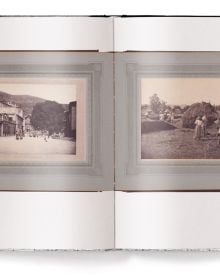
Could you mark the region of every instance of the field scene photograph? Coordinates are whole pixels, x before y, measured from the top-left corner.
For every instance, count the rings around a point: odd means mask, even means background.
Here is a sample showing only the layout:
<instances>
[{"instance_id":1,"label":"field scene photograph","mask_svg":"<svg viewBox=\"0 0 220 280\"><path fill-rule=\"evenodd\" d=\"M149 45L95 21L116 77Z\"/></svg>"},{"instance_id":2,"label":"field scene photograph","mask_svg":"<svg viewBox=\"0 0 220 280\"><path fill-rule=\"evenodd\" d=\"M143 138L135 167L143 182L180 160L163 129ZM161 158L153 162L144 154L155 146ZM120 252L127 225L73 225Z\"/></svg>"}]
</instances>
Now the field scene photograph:
<instances>
[{"instance_id":1,"label":"field scene photograph","mask_svg":"<svg viewBox=\"0 0 220 280\"><path fill-rule=\"evenodd\" d=\"M216 77L150 77L141 79L141 159L220 159L220 78Z\"/></svg>"},{"instance_id":2,"label":"field scene photograph","mask_svg":"<svg viewBox=\"0 0 220 280\"><path fill-rule=\"evenodd\" d=\"M17 158L21 160L25 158L31 159L33 155L44 156L49 160L51 155L76 155L76 147L77 135L76 130L77 108L77 89L74 81L66 78L44 78L0 78L0 157L5 159L10 158Z\"/></svg>"}]
</instances>

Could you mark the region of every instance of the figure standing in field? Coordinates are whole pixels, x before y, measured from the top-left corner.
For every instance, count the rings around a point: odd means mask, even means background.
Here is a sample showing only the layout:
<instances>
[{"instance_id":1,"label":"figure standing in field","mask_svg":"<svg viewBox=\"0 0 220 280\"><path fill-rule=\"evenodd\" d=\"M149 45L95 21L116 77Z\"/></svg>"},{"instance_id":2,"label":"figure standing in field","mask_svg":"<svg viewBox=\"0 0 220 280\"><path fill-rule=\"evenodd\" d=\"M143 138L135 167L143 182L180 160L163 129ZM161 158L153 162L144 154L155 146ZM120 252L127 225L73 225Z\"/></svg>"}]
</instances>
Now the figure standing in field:
<instances>
[{"instance_id":1,"label":"figure standing in field","mask_svg":"<svg viewBox=\"0 0 220 280\"><path fill-rule=\"evenodd\" d=\"M204 137L205 138L207 134L207 126L208 120L205 114L202 118L202 123L203 121L202 128L202 137Z\"/></svg>"},{"instance_id":2,"label":"figure standing in field","mask_svg":"<svg viewBox=\"0 0 220 280\"><path fill-rule=\"evenodd\" d=\"M217 131L217 135L218 145L220 145L220 127L216 128L219 129Z\"/></svg>"},{"instance_id":3,"label":"figure standing in field","mask_svg":"<svg viewBox=\"0 0 220 280\"><path fill-rule=\"evenodd\" d=\"M174 112L172 110L170 117L171 122L173 125L174 121Z\"/></svg>"},{"instance_id":4,"label":"figure standing in field","mask_svg":"<svg viewBox=\"0 0 220 280\"><path fill-rule=\"evenodd\" d=\"M195 122L195 130L194 139L201 139L202 135L203 125L202 117L197 117L196 121Z\"/></svg>"},{"instance_id":5,"label":"figure standing in field","mask_svg":"<svg viewBox=\"0 0 220 280\"><path fill-rule=\"evenodd\" d=\"M219 146L220 144L220 122L219 118L213 123L215 123L217 131L216 135L218 143Z\"/></svg>"},{"instance_id":6,"label":"figure standing in field","mask_svg":"<svg viewBox=\"0 0 220 280\"><path fill-rule=\"evenodd\" d=\"M162 112L160 112L159 119L160 117L160 121L164 121L165 117L164 113Z\"/></svg>"}]
</instances>

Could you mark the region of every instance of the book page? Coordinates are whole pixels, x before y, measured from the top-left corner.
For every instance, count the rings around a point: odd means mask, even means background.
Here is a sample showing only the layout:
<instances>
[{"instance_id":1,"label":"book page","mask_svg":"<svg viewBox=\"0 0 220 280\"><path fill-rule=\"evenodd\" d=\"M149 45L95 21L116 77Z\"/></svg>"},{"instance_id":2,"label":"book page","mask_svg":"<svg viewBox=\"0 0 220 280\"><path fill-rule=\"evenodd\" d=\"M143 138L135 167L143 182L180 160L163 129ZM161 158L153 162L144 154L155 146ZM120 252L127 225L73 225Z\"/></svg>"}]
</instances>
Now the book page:
<instances>
[{"instance_id":1,"label":"book page","mask_svg":"<svg viewBox=\"0 0 220 280\"><path fill-rule=\"evenodd\" d=\"M219 237L220 229L216 214L219 202L220 149L219 141L220 67L220 47L218 37L220 23L219 18L201 17L147 17L139 18L115 18L115 47L117 51L115 58L116 133L116 246L120 248L145 249L198 249L219 248Z\"/></svg>"},{"instance_id":2,"label":"book page","mask_svg":"<svg viewBox=\"0 0 220 280\"><path fill-rule=\"evenodd\" d=\"M220 22L219 17L183 17L168 16L156 17L151 16L147 17L137 17L127 17L119 18L121 17L114 18L114 50L118 52L133 51L219 51L220 45L218 38L220 34L219 28Z\"/></svg>"},{"instance_id":3,"label":"book page","mask_svg":"<svg viewBox=\"0 0 220 280\"><path fill-rule=\"evenodd\" d=\"M0 192L0 210L2 214L0 216L0 250L95 250L99 250L112 249L114 245L114 211L113 207L114 203L114 194L112 191L94 192L35 192L27 191L23 192L7 191L8 192Z\"/></svg>"},{"instance_id":4,"label":"book page","mask_svg":"<svg viewBox=\"0 0 220 280\"><path fill-rule=\"evenodd\" d=\"M113 25L112 18L77 16L19 16L14 16L4 17L4 16L0 18L0 33L2 34L2 38L0 48L2 50L53 50L90 51L109 52L113 51Z\"/></svg>"},{"instance_id":5,"label":"book page","mask_svg":"<svg viewBox=\"0 0 220 280\"><path fill-rule=\"evenodd\" d=\"M0 220L0 249L32 250L36 249L47 250L78 250L109 249L114 247L114 183L113 144L114 140L113 123L113 56L111 52L113 47L113 29L112 18L68 17L0 17L0 28L2 38L0 45L0 198L1 203Z\"/></svg>"}]
</instances>

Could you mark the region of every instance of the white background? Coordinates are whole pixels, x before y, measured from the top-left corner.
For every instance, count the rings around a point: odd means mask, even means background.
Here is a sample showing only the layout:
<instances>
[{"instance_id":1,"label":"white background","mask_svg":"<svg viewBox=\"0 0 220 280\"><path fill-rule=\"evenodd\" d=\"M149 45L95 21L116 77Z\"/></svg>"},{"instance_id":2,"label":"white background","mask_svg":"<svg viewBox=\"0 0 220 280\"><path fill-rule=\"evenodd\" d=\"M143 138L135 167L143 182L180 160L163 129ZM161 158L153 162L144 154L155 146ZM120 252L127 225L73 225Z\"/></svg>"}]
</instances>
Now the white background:
<instances>
[{"instance_id":1,"label":"white background","mask_svg":"<svg viewBox=\"0 0 220 280\"><path fill-rule=\"evenodd\" d=\"M0 252L0 279L34 279L97 279L170 279L219 279L220 273L220 253L216 252L125 252L118 251L116 252ZM220 4L218 0L212 1L184 0L186 1L171 0L167 1L163 0L124 1L114 0L109 1L99 0L64 0L60 1L54 0L38 0L34 1L30 0L0 0L0 11L1 15L25 15L29 14L36 15L48 15L52 14L67 15L111 14L137 14L178 15L220 15Z\"/></svg>"}]
</instances>

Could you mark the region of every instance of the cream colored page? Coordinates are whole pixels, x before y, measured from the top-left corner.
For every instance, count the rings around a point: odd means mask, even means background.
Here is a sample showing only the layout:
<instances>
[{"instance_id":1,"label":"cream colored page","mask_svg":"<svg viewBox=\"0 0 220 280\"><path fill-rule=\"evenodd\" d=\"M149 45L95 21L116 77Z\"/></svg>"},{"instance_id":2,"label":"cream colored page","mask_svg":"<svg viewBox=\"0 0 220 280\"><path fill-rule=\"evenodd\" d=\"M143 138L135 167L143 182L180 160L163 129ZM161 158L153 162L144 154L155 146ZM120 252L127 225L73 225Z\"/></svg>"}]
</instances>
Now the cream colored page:
<instances>
[{"instance_id":1,"label":"cream colored page","mask_svg":"<svg viewBox=\"0 0 220 280\"><path fill-rule=\"evenodd\" d=\"M142 17L114 18L114 50L118 52L129 51L220 51L220 42L218 39L220 35L220 19L217 17L171 17Z\"/></svg>"}]
</instances>

